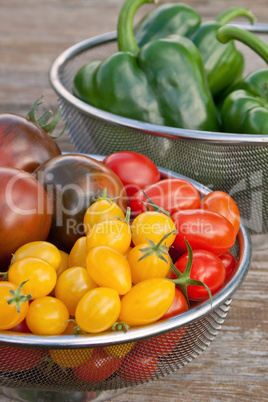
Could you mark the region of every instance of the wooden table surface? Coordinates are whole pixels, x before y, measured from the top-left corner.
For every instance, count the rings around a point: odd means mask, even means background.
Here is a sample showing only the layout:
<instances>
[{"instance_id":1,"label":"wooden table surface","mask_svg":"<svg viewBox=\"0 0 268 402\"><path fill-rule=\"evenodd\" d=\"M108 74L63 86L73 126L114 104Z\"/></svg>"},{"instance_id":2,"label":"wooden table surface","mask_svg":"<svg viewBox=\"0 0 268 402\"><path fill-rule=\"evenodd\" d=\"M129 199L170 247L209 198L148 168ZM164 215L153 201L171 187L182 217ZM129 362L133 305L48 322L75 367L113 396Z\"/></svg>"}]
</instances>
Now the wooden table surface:
<instances>
[{"instance_id":1,"label":"wooden table surface","mask_svg":"<svg viewBox=\"0 0 268 402\"><path fill-rule=\"evenodd\" d=\"M253 257L249 272L241 287L234 295L230 310L220 332L208 348L197 358L183 368L165 378L139 386L113 398L112 402L131 401L159 402L181 400L185 402L200 401L268 401L268 312L267 308L268 294L268 239L264 236L253 238ZM115 30L119 11L124 0L0 0L0 113L11 111L25 116L30 106L40 95L44 93L44 104L40 109L40 113L50 107L54 112L57 108L57 97L49 83L48 74L51 64L60 53L70 46L82 40L95 35ZM242 6L251 8L259 22L268 23L268 7L267 0L244 1L222 0L190 0L186 2L201 13L204 20L212 19L219 13L232 6ZM75 151L66 134L58 141L63 151ZM143 12L151 7L146 5ZM9 400L2 396L2 401Z\"/></svg>"}]
</instances>

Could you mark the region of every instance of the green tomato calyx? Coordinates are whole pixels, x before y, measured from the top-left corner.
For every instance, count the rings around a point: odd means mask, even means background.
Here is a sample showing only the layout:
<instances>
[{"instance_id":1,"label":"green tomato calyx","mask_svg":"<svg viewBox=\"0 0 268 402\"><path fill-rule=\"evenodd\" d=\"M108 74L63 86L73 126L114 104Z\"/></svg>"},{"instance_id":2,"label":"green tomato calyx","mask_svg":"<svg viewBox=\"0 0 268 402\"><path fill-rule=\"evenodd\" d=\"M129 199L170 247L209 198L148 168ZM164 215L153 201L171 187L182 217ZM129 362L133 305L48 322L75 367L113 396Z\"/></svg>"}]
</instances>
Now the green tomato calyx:
<instances>
[{"instance_id":1,"label":"green tomato calyx","mask_svg":"<svg viewBox=\"0 0 268 402\"><path fill-rule=\"evenodd\" d=\"M15 306L18 313L22 312L21 311L21 305L25 302L29 301L32 297L32 295L30 294L26 295L22 294L22 288L25 283L29 281L27 280L20 284L16 291L12 290L14 289L10 290L11 298L7 301L9 305L13 305Z\"/></svg>"},{"instance_id":2,"label":"green tomato calyx","mask_svg":"<svg viewBox=\"0 0 268 402\"><path fill-rule=\"evenodd\" d=\"M193 286L201 286L205 287L208 293L212 308L212 297L211 292L208 286L201 281L193 279L190 278L191 271L193 258L193 253L192 249L190 245L186 239L184 239L187 247L188 253L188 259L186 267L183 273L180 272L175 265L171 262L170 267L177 277L177 279L169 279L169 280L177 285L179 285L184 296L190 309L190 305L187 292L187 288L189 285Z\"/></svg>"},{"instance_id":3,"label":"green tomato calyx","mask_svg":"<svg viewBox=\"0 0 268 402\"><path fill-rule=\"evenodd\" d=\"M130 326L125 322L116 322L111 328L112 331L120 331L127 332L129 330Z\"/></svg>"},{"instance_id":4,"label":"green tomato calyx","mask_svg":"<svg viewBox=\"0 0 268 402\"><path fill-rule=\"evenodd\" d=\"M177 232L176 230L172 230L172 231L166 234L162 237L158 243L156 243L150 239L145 239L151 244L147 247L139 249L139 250L145 254L141 257L140 257L138 261L139 261L148 257L148 256L155 255L159 258L167 263L168 263L168 261L165 257L165 256L169 257L168 250L169 252L169 247L164 244L162 244L166 238L167 238L172 234L176 234Z\"/></svg>"}]
</instances>

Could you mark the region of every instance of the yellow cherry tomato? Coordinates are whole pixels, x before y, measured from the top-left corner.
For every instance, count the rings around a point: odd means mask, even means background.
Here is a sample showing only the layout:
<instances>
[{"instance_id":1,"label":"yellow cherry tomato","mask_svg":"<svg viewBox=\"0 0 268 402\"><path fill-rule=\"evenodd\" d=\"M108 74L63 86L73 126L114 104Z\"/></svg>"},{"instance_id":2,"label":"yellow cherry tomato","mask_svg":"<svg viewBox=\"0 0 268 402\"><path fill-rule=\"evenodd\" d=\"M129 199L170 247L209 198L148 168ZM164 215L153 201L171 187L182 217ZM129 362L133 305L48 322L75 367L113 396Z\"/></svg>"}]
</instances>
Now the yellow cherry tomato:
<instances>
[{"instance_id":1,"label":"yellow cherry tomato","mask_svg":"<svg viewBox=\"0 0 268 402\"><path fill-rule=\"evenodd\" d=\"M173 231L164 242L169 248L174 241L176 236L175 233L176 228L174 222L165 214L160 212L154 211L147 211L138 215L134 220L131 227L132 231L132 240L135 246L141 243L148 242L148 239L153 241L154 243L158 243L163 237L165 235Z\"/></svg>"},{"instance_id":2,"label":"yellow cherry tomato","mask_svg":"<svg viewBox=\"0 0 268 402\"><path fill-rule=\"evenodd\" d=\"M127 343L115 345L104 347L104 349L107 354L108 355L117 358L121 358L127 355L134 346L135 344L135 342L129 342L131 343Z\"/></svg>"},{"instance_id":3,"label":"yellow cherry tomato","mask_svg":"<svg viewBox=\"0 0 268 402\"><path fill-rule=\"evenodd\" d=\"M74 244L70 252L69 257L69 266L72 267L78 266L86 268L86 257L87 253L86 242L86 236L81 236L83 237L78 238Z\"/></svg>"},{"instance_id":4,"label":"yellow cherry tomato","mask_svg":"<svg viewBox=\"0 0 268 402\"><path fill-rule=\"evenodd\" d=\"M56 284L57 278L57 274L54 267L46 261L40 258L30 257L25 257L17 260L11 265L8 271L8 280L18 285L23 282L27 281L23 286L24 293L31 294L33 299L46 296L53 290Z\"/></svg>"},{"instance_id":5,"label":"yellow cherry tomato","mask_svg":"<svg viewBox=\"0 0 268 402\"><path fill-rule=\"evenodd\" d=\"M102 222L108 220L113 220L118 218L125 219L125 215L122 209L113 201L105 198L101 198L93 203L87 210L84 216L84 230L86 235L92 227L97 223Z\"/></svg>"},{"instance_id":6,"label":"yellow cherry tomato","mask_svg":"<svg viewBox=\"0 0 268 402\"><path fill-rule=\"evenodd\" d=\"M28 327L33 334L40 335L58 335L62 334L66 330L68 323L69 317L69 313L67 308L62 301L50 296L46 296L37 299L32 302L29 307L29 310L26 317L26 322Z\"/></svg>"},{"instance_id":7,"label":"yellow cherry tomato","mask_svg":"<svg viewBox=\"0 0 268 402\"><path fill-rule=\"evenodd\" d=\"M129 264L126 258L122 254L115 250L111 248L103 246L99 246L90 249L87 256L87 269L89 274L95 283L99 286L105 287L109 287L116 290L119 295L123 295L130 290L132 285L131 272Z\"/></svg>"},{"instance_id":8,"label":"yellow cherry tomato","mask_svg":"<svg viewBox=\"0 0 268 402\"><path fill-rule=\"evenodd\" d=\"M129 248L131 243L131 231L129 225L125 221L115 220L103 221L105 222L96 223L92 228L87 235L86 242L87 250L93 247L100 246L105 246L110 247L114 249L123 254L125 254Z\"/></svg>"},{"instance_id":9,"label":"yellow cherry tomato","mask_svg":"<svg viewBox=\"0 0 268 402\"><path fill-rule=\"evenodd\" d=\"M153 253L143 258L149 248L147 243L142 243L131 249L127 256L127 260L130 266L132 279L133 284L136 284L146 279L153 278L164 278L169 274L171 258L168 253L162 254L166 261L160 258L160 256L155 253Z\"/></svg>"},{"instance_id":10,"label":"yellow cherry tomato","mask_svg":"<svg viewBox=\"0 0 268 402\"><path fill-rule=\"evenodd\" d=\"M18 307L14 304L9 304L8 302L12 297L10 291L18 293L19 286L16 284L9 281L1 281L0 284L0 330L8 330L14 327L22 322L28 313L29 303L27 300L23 302L22 298L20 303L18 300ZM25 291L20 288L19 291L22 295L22 297L26 295Z\"/></svg>"},{"instance_id":11,"label":"yellow cherry tomato","mask_svg":"<svg viewBox=\"0 0 268 402\"><path fill-rule=\"evenodd\" d=\"M153 278L142 281L133 286L131 290L121 298L121 310L118 321L123 322L130 326L139 326L152 323L160 319L168 310L172 304L175 294L175 284L167 279L159 278Z\"/></svg>"},{"instance_id":12,"label":"yellow cherry tomato","mask_svg":"<svg viewBox=\"0 0 268 402\"><path fill-rule=\"evenodd\" d=\"M90 290L97 287L96 283L92 280L88 272L85 268L81 267L73 267L69 268L61 274L57 281L55 289L55 294L56 298L60 300L65 304L68 309L71 316L74 316L77 305L82 296Z\"/></svg>"},{"instance_id":13,"label":"yellow cherry tomato","mask_svg":"<svg viewBox=\"0 0 268 402\"><path fill-rule=\"evenodd\" d=\"M91 357L93 353L93 349L92 348L88 348L86 349L53 349L49 350L50 355L53 361L62 367L67 367L71 368L80 366L81 365L85 362Z\"/></svg>"},{"instance_id":14,"label":"yellow cherry tomato","mask_svg":"<svg viewBox=\"0 0 268 402\"><path fill-rule=\"evenodd\" d=\"M62 260L61 254L58 248L54 245L46 241L34 241L25 244L16 250L11 261L12 263L17 260L21 258L28 257L35 257L43 259L51 264L57 272L60 267Z\"/></svg>"},{"instance_id":15,"label":"yellow cherry tomato","mask_svg":"<svg viewBox=\"0 0 268 402\"><path fill-rule=\"evenodd\" d=\"M57 276L59 277L65 270L69 268L69 254L62 250L59 250L61 255L62 261L60 266L57 272Z\"/></svg>"},{"instance_id":16,"label":"yellow cherry tomato","mask_svg":"<svg viewBox=\"0 0 268 402\"><path fill-rule=\"evenodd\" d=\"M80 300L77 306L75 315L75 319L80 329L88 333L97 333L102 332L108 329L113 326L117 320L120 312L121 304L119 295L117 291L113 289L105 287L98 287L86 293Z\"/></svg>"}]
</instances>

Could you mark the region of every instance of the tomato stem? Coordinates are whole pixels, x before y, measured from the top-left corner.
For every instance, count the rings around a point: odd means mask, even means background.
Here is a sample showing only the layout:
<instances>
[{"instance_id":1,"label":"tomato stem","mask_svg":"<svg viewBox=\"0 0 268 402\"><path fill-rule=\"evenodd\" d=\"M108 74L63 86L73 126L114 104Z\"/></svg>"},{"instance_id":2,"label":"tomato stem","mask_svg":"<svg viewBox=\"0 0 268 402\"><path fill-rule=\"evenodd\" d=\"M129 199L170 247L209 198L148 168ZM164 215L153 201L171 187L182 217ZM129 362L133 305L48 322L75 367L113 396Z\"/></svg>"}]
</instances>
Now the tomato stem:
<instances>
[{"instance_id":1,"label":"tomato stem","mask_svg":"<svg viewBox=\"0 0 268 402\"><path fill-rule=\"evenodd\" d=\"M4 272L0 272L0 276L2 276L2 280L5 281L9 280L8 279L8 271Z\"/></svg>"},{"instance_id":2,"label":"tomato stem","mask_svg":"<svg viewBox=\"0 0 268 402\"><path fill-rule=\"evenodd\" d=\"M188 241L184 238L184 240L186 244L188 252L188 259L186 267L183 273L179 271L175 265L171 262L170 267L174 273L177 277L177 279L169 279L169 280L177 285L179 285L183 294L186 299L188 306L189 307L191 306L190 305L187 292L187 288L189 285L194 286L201 286L205 287L208 293L212 308L212 297L211 292L208 286L201 281L190 278L191 271L193 259L193 254L192 249Z\"/></svg>"},{"instance_id":3,"label":"tomato stem","mask_svg":"<svg viewBox=\"0 0 268 402\"><path fill-rule=\"evenodd\" d=\"M143 193L148 201L149 202L142 201L141 199L141 201L145 206L147 211L149 211L149 206L155 211L164 213L165 214L170 218L171 217L169 212L163 208L154 203L150 198L145 192L146 191L142 190Z\"/></svg>"},{"instance_id":4,"label":"tomato stem","mask_svg":"<svg viewBox=\"0 0 268 402\"><path fill-rule=\"evenodd\" d=\"M81 333L86 334L88 334L80 328L77 324L75 320L76 319L70 319L66 321L63 325L65 325L65 323L72 322L75 324L74 330L73 331L73 335L77 335Z\"/></svg>"},{"instance_id":5,"label":"tomato stem","mask_svg":"<svg viewBox=\"0 0 268 402\"><path fill-rule=\"evenodd\" d=\"M128 206L126 211L126 215L124 221L129 225L130 225L130 221L131 211L130 207Z\"/></svg>"},{"instance_id":6,"label":"tomato stem","mask_svg":"<svg viewBox=\"0 0 268 402\"><path fill-rule=\"evenodd\" d=\"M20 284L16 291L12 290L10 290L11 298L7 301L9 305L15 305L17 312L20 313L21 311L21 304L28 301L32 298L32 295L30 294L26 295L22 294L22 288L25 283L29 281L27 280Z\"/></svg>"},{"instance_id":7,"label":"tomato stem","mask_svg":"<svg viewBox=\"0 0 268 402\"><path fill-rule=\"evenodd\" d=\"M66 123L61 132L55 136L52 136L52 131L53 133L61 118L61 106L57 111L57 112L54 117L53 116L53 112L50 110L45 112L41 117L37 119L36 116L36 111L38 106L42 104L43 95L37 99L32 105L26 117L29 120L35 124L46 132L54 139L59 138L65 131L67 127L69 122L69 118L68 118ZM50 121L49 121L52 117L53 117L54 118Z\"/></svg>"},{"instance_id":8,"label":"tomato stem","mask_svg":"<svg viewBox=\"0 0 268 402\"><path fill-rule=\"evenodd\" d=\"M129 330L130 326L125 322L116 322L111 328L112 331L120 331L127 332Z\"/></svg>"}]
</instances>

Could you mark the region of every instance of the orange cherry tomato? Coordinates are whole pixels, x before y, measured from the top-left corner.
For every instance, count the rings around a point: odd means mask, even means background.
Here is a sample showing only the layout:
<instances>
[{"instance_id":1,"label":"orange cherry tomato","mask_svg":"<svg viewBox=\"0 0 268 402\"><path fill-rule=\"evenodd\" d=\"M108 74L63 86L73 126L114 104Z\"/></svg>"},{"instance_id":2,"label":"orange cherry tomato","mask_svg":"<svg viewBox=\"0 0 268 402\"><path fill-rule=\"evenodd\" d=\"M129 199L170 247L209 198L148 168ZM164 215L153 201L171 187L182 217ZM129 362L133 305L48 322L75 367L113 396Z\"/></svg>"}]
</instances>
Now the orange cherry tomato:
<instances>
[{"instance_id":1,"label":"orange cherry tomato","mask_svg":"<svg viewBox=\"0 0 268 402\"><path fill-rule=\"evenodd\" d=\"M159 278L153 278L142 281L133 286L129 292L121 298L121 311L119 317L119 321L125 322L128 326L139 326L152 323L160 319L169 309L174 299L175 291L175 284L167 279Z\"/></svg>"},{"instance_id":2,"label":"orange cherry tomato","mask_svg":"<svg viewBox=\"0 0 268 402\"><path fill-rule=\"evenodd\" d=\"M71 267L62 273L58 279L55 289L55 294L56 298L60 300L65 304L68 309L71 316L74 316L77 305L82 296L92 289L97 287L96 283L92 280L88 272L85 268L81 267Z\"/></svg>"},{"instance_id":3,"label":"orange cherry tomato","mask_svg":"<svg viewBox=\"0 0 268 402\"><path fill-rule=\"evenodd\" d=\"M88 233L86 241L87 250L93 247L100 246L105 246L110 247L116 250L122 254L125 254L129 248L131 243L131 231L129 225L125 221L119 220L110 220L96 223Z\"/></svg>"},{"instance_id":4,"label":"orange cherry tomato","mask_svg":"<svg viewBox=\"0 0 268 402\"><path fill-rule=\"evenodd\" d=\"M27 315L29 306L29 301L18 303L19 312L15 304L9 304L8 302L12 296L10 291L16 292L18 290L19 286L15 283L8 281L1 281L0 284L0 330L7 330L11 329L21 323ZM26 295L24 288L21 293Z\"/></svg>"},{"instance_id":5,"label":"orange cherry tomato","mask_svg":"<svg viewBox=\"0 0 268 402\"><path fill-rule=\"evenodd\" d=\"M87 253L86 244L86 236L81 236L83 237L78 238L74 244L70 252L69 257L69 266L72 267L78 266L86 268L86 257Z\"/></svg>"},{"instance_id":6,"label":"orange cherry tomato","mask_svg":"<svg viewBox=\"0 0 268 402\"><path fill-rule=\"evenodd\" d=\"M32 295L32 299L34 299L48 295L54 288L56 284L57 278L57 274L54 267L46 261L40 258L30 257L25 257L19 259L12 263L9 269L8 273L8 277L9 281L13 282L19 285L22 282L27 281L23 286L24 292Z\"/></svg>"},{"instance_id":7,"label":"orange cherry tomato","mask_svg":"<svg viewBox=\"0 0 268 402\"><path fill-rule=\"evenodd\" d=\"M111 248L103 246L99 246L90 249L87 256L87 269L91 277L95 283L99 286L108 287L116 290L120 295L124 295L130 290L132 285L131 272L129 264L126 258L122 254L115 250Z\"/></svg>"},{"instance_id":8,"label":"orange cherry tomato","mask_svg":"<svg viewBox=\"0 0 268 402\"><path fill-rule=\"evenodd\" d=\"M174 222L165 214L160 212L152 211L147 211L138 215L134 220L131 227L132 231L132 240L135 246L141 243L148 242L148 239L152 240L154 243L158 243L163 237L165 235L173 231L170 235L165 241L165 244L169 247L171 246L175 238L175 231L176 228Z\"/></svg>"},{"instance_id":9,"label":"orange cherry tomato","mask_svg":"<svg viewBox=\"0 0 268 402\"><path fill-rule=\"evenodd\" d=\"M146 279L153 278L165 278L168 274L170 269L170 265L171 259L168 253L160 256L156 253L152 253L144 258L146 251L148 248L148 243L141 243L130 250L127 256L127 260L130 266L132 279L132 283L136 284ZM160 257L162 256L166 259L164 260Z\"/></svg>"},{"instance_id":10,"label":"orange cherry tomato","mask_svg":"<svg viewBox=\"0 0 268 402\"><path fill-rule=\"evenodd\" d=\"M121 306L120 298L117 291L113 289L105 287L98 287L87 292L80 300L77 306L75 314L75 319L80 329L88 333L97 333L102 332L108 329L113 326L117 320L120 312Z\"/></svg>"},{"instance_id":11,"label":"orange cherry tomato","mask_svg":"<svg viewBox=\"0 0 268 402\"><path fill-rule=\"evenodd\" d=\"M59 250L61 255L62 261L60 266L57 272L57 276L59 277L65 270L69 268L69 254L64 251L60 250Z\"/></svg>"},{"instance_id":12,"label":"orange cherry tomato","mask_svg":"<svg viewBox=\"0 0 268 402\"><path fill-rule=\"evenodd\" d=\"M57 272L60 267L62 260L61 254L57 247L51 243L46 241L34 241L25 244L16 250L11 261L12 263L17 260L26 257L35 257L43 259L52 265Z\"/></svg>"},{"instance_id":13,"label":"orange cherry tomato","mask_svg":"<svg viewBox=\"0 0 268 402\"><path fill-rule=\"evenodd\" d=\"M88 348L86 349L53 349L49 350L50 356L55 363L62 367L67 367L71 368L80 366L81 365L85 362L91 357L93 353L93 349L92 348Z\"/></svg>"},{"instance_id":14,"label":"orange cherry tomato","mask_svg":"<svg viewBox=\"0 0 268 402\"><path fill-rule=\"evenodd\" d=\"M64 303L60 300L50 296L46 296L37 299L32 302L29 307L29 310L26 317L26 322L28 327L33 334L40 335L58 335L62 334L66 330L68 323L69 317L69 313L67 308Z\"/></svg>"},{"instance_id":15,"label":"orange cherry tomato","mask_svg":"<svg viewBox=\"0 0 268 402\"><path fill-rule=\"evenodd\" d=\"M94 202L87 210L84 216L84 221L83 219L85 233L87 234L92 227L97 223L102 222L108 220L114 220L118 218L125 219L125 215L122 209L113 201L109 199L105 198L101 198Z\"/></svg>"}]
</instances>

